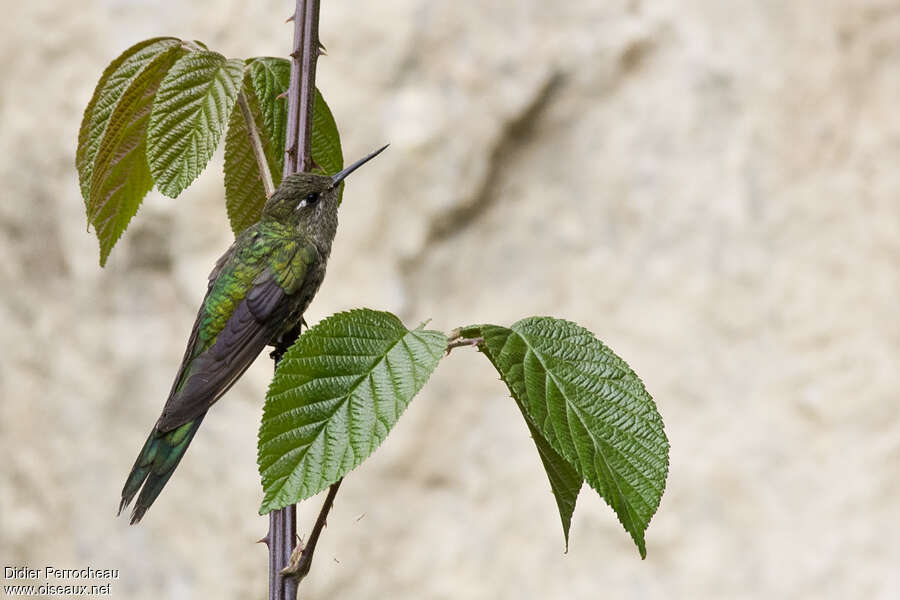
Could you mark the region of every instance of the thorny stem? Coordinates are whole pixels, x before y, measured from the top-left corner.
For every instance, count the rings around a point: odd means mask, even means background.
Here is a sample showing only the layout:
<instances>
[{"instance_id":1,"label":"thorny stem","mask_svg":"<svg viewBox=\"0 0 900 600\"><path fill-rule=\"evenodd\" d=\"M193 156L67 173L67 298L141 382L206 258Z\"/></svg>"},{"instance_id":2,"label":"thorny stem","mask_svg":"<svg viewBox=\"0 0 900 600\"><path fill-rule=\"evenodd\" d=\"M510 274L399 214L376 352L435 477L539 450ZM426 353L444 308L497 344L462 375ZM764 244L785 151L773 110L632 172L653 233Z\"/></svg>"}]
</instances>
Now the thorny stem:
<instances>
[{"instance_id":1,"label":"thorny stem","mask_svg":"<svg viewBox=\"0 0 900 600\"><path fill-rule=\"evenodd\" d=\"M327 525L327 516L331 509L339 487L343 480L341 478L331 486L306 544L295 548L291 556L289 564L281 573L295 578L298 583L307 575L310 569L317 542L322 530Z\"/></svg>"},{"instance_id":2,"label":"thorny stem","mask_svg":"<svg viewBox=\"0 0 900 600\"><path fill-rule=\"evenodd\" d=\"M285 147L284 177L303 170L310 170L312 163L310 149L312 114L315 90L315 70L319 44L318 33L319 0L296 0L294 16L294 31L288 99ZM269 533L267 537L269 549L269 600L295 600L299 578L283 575L296 544L296 506L292 505L269 513ZM276 368L280 358L299 336L300 325L291 332L281 337L276 346L273 356ZM336 494L338 483L333 486ZM333 494L329 493L333 503Z\"/></svg>"},{"instance_id":3,"label":"thorny stem","mask_svg":"<svg viewBox=\"0 0 900 600\"><path fill-rule=\"evenodd\" d=\"M311 133L315 94L315 80L317 60L319 52L318 25L319 15L319 0L306 0L303 4L303 13L298 12L297 17L302 15L302 19L294 19L303 25L303 39L301 65L299 121L297 125L298 131L297 135L299 152L299 164L304 171L310 171L313 167L311 152Z\"/></svg>"},{"instance_id":4,"label":"thorny stem","mask_svg":"<svg viewBox=\"0 0 900 600\"><path fill-rule=\"evenodd\" d=\"M284 176L300 171L309 171L313 167L311 153L311 132L314 98L315 100L315 79L317 59L319 55L318 24L320 0L297 0L293 21L294 25L294 43L291 55L292 59L291 64L290 85L288 93L288 113L285 149Z\"/></svg>"},{"instance_id":5,"label":"thorny stem","mask_svg":"<svg viewBox=\"0 0 900 600\"><path fill-rule=\"evenodd\" d=\"M294 43L291 54L290 85L287 93L288 109L287 114L284 167L283 174L287 176L298 171L297 166L297 124L299 119L300 103L299 99L301 87L300 81L301 71L303 24L302 14L305 0L297 0L294 16Z\"/></svg>"},{"instance_id":6,"label":"thorny stem","mask_svg":"<svg viewBox=\"0 0 900 600\"><path fill-rule=\"evenodd\" d=\"M265 539L269 549L269 600L294 600L297 593L297 581L291 578L286 578L281 575L281 571L288 562L297 537L296 528L296 504L269 513L269 532Z\"/></svg>"},{"instance_id":7,"label":"thorny stem","mask_svg":"<svg viewBox=\"0 0 900 600\"><path fill-rule=\"evenodd\" d=\"M238 103L247 127L252 147L258 166L266 197L270 197L274 191L274 184L270 170L268 166L259 132L254 119L248 102L243 91L238 94Z\"/></svg>"}]
</instances>

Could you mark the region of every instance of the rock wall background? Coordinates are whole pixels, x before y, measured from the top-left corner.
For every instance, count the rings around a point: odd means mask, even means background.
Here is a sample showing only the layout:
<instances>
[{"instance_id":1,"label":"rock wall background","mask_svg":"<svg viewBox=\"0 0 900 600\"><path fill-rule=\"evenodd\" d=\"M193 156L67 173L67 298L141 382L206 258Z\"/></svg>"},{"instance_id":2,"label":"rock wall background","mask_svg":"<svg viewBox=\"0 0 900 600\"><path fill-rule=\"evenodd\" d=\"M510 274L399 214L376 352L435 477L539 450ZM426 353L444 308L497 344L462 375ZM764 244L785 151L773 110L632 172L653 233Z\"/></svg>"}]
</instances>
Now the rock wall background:
<instances>
[{"instance_id":1,"label":"rock wall background","mask_svg":"<svg viewBox=\"0 0 900 600\"><path fill-rule=\"evenodd\" d=\"M349 182L330 273L306 320L360 305L395 311L409 324L431 317L436 328L549 313L583 323L631 363L658 402L672 446L668 488L648 534L648 559L643 562L605 503L588 492L581 497L565 556L555 506L527 431L488 364L472 352L458 351L442 365L383 446L343 486L305 591L308 598L900 598L900 419L897 408L900 383L900 175L900 4L896 0L488 1L477 3L325 0L320 34L329 54L319 62L319 82L340 124L348 158L390 141L391 149ZM0 172L6 195L0 206L0 562L6 565L120 568L114 598L264 598L266 566L255 461L255 435L272 363L262 359L212 413L162 497L139 528L114 517L121 484L166 396L212 264L231 239L223 208L220 159L177 201L152 193L102 271L95 238L87 233L73 165L77 127L95 82L109 60L136 40L163 34L200 39L229 56L284 55L290 43L290 2L197 2L89 1L79 4L3 1L4 33L0 38ZM302 507L301 528L307 531L320 502Z\"/></svg>"}]
</instances>

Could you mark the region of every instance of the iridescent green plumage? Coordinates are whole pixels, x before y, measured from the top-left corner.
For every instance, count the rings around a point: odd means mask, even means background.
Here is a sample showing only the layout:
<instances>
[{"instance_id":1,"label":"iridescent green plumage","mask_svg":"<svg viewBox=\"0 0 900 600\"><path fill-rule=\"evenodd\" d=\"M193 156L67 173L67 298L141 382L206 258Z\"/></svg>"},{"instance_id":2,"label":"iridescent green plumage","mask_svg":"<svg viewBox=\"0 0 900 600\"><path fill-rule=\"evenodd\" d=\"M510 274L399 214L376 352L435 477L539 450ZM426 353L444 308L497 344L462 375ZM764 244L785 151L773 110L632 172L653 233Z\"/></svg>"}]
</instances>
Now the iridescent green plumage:
<instances>
[{"instance_id":1,"label":"iridescent green plumage","mask_svg":"<svg viewBox=\"0 0 900 600\"><path fill-rule=\"evenodd\" d=\"M266 346L297 326L323 279L337 225L337 200L339 184L347 174L377 154L379 150L333 177L304 173L288 176L266 203L261 220L241 233L217 263L209 277L208 289L197 316L182 363L163 411L138 457L122 491L120 513L140 492L132 514L131 523L139 521L163 488L189 445L207 411L245 371Z\"/></svg>"}]
</instances>

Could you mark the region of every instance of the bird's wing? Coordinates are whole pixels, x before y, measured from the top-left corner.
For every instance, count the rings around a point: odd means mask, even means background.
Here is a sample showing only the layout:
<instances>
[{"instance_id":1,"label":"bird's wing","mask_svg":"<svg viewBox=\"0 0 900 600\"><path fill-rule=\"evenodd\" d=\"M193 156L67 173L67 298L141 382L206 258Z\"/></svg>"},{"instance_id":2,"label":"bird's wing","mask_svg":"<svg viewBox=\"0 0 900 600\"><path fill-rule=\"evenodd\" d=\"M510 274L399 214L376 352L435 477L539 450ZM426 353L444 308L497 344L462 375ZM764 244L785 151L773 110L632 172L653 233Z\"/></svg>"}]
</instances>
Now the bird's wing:
<instances>
[{"instance_id":1,"label":"bird's wing","mask_svg":"<svg viewBox=\"0 0 900 600\"><path fill-rule=\"evenodd\" d=\"M211 275L208 291L197 317L183 362L156 428L161 432L169 431L201 415L233 385L270 341L280 333L295 303L292 296L299 291L310 268L320 258L315 246L294 242L273 243L257 232L249 245L234 246L222 257Z\"/></svg>"},{"instance_id":2,"label":"bird's wing","mask_svg":"<svg viewBox=\"0 0 900 600\"><path fill-rule=\"evenodd\" d=\"M237 242L236 240L217 261L208 277L208 286L206 294L201 304L201 308L194 323L179 370L176 376L169 394L169 400L174 396L181 382L185 369L190 363L193 357L197 348L197 340L199 327L203 314L203 310L210 297L213 287L223 267L234 254L237 247Z\"/></svg>"}]
</instances>

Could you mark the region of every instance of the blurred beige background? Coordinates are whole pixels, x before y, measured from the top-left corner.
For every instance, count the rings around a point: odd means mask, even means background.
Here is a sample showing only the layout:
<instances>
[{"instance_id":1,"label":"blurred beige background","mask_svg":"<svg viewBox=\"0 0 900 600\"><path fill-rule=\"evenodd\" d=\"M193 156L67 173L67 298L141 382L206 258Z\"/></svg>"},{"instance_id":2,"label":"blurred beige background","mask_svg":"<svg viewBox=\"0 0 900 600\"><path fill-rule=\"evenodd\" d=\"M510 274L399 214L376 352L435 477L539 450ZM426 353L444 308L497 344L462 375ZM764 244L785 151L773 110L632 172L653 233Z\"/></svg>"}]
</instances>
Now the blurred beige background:
<instances>
[{"instance_id":1,"label":"blurred beige background","mask_svg":"<svg viewBox=\"0 0 900 600\"><path fill-rule=\"evenodd\" d=\"M900 349L900 3L896 0L631 0L442 2L323 0L321 36L329 54L319 62L319 83L339 122L348 159L390 141L391 149L349 182L328 277L306 320L356 306L392 310L411 325L428 318L443 331L470 322L510 323L527 314L553 314L587 326L632 364L656 399L672 446L667 492L647 534L646 562L598 496L582 492L566 555L554 502L526 428L488 363L469 350L453 352L370 461L346 478L305 588L307 598L501 599L598 598L899 598L900 589L900 418L897 411ZM263 358L212 412L168 488L138 528L114 517L121 485L168 392L212 263L232 240L224 213L220 155L177 201L151 193L103 271L93 233L88 235L73 165L77 127L98 76L109 61L136 40L163 34L199 39L229 56L284 55L289 47L291 2L164 2L112 0L79 3L4 1L0 61L0 175L6 192L0 207L0 561L4 566L120 568L112 593L116 598L265 598L265 518L255 515L261 497L254 442L272 362ZM307 532L320 500L302 507L301 529Z\"/></svg>"}]
</instances>

